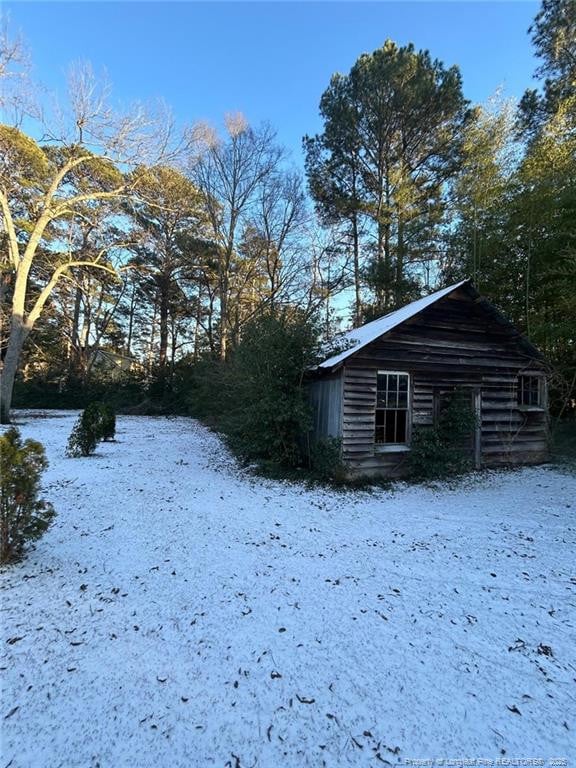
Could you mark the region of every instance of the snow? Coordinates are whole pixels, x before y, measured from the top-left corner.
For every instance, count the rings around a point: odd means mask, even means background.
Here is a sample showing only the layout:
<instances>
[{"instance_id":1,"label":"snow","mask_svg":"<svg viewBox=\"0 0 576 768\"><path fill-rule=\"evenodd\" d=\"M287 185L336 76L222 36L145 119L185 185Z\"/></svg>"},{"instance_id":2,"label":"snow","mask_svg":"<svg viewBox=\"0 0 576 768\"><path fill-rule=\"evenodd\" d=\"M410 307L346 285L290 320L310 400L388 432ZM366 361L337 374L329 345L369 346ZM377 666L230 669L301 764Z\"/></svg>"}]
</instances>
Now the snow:
<instances>
[{"instance_id":1,"label":"snow","mask_svg":"<svg viewBox=\"0 0 576 768\"><path fill-rule=\"evenodd\" d=\"M49 412L42 417L20 413L23 434L45 442L51 465L45 477L45 494L60 512L55 524L26 559L2 572L2 767L21 768L119 768L362 766L433 760L518 760L576 757L576 653L574 565L576 478L547 467L483 474L455 484L430 487L397 485L390 491L339 492L253 478L238 468L217 437L193 420L120 416L118 442L102 444L91 459L66 459L63 451L76 414Z\"/></svg>"},{"instance_id":2,"label":"snow","mask_svg":"<svg viewBox=\"0 0 576 768\"><path fill-rule=\"evenodd\" d=\"M318 368L333 368L351 355L356 353L362 348L420 312L470 281L466 279L415 301L401 308L342 335L337 341L342 344L352 345L340 353L331 357L320 364Z\"/></svg>"}]
</instances>

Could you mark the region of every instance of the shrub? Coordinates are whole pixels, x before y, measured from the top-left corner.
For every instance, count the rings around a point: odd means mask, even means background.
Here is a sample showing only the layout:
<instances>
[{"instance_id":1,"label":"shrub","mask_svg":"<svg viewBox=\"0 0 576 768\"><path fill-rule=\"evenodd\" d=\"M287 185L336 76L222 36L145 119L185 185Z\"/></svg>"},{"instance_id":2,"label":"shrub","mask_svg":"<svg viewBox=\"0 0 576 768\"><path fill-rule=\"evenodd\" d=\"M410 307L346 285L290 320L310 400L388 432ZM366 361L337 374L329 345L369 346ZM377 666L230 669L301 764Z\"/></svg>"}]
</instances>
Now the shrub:
<instances>
[{"instance_id":1,"label":"shrub","mask_svg":"<svg viewBox=\"0 0 576 768\"><path fill-rule=\"evenodd\" d=\"M20 378L16 380L14 394L14 407L23 408L53 408L82 410L93 401L110 403L116 411L131 407L147 397L147 383L142 372L138 371L125 372L112 378L95 371L93 377L87 382L71 377L62 385L61 372L58 368L45 376L38 376L24 381Z\"/></svg>"},{"instance_id":2,"label":"shrub","mask_svg":"<svg viewBox=\"0 0 576 768\"><path fill-rule=\"evenodd\" d=\"M413 431L409 461L411 476L417 479L439 479L463 473L471 469L473 463L470 443L473 435L476 419L468 392L456 390L444 399L438 418L437 423L434 427L415 427Z\"/></svg>"},{"instance_id":3,"label":"shrub","mask_svg":"<svg viewBox=\"0 0 576 768\"><path fill-rule=\"evenodd\" d=\"M346 479L346 470L341 457L341 440L338 438L327 438L318 440L312 443L310 449L310 464L313 475L320 480L336 483L343 483Z\"/></svg>"},{"instance_id":4,"label":"shrub","mask_svg":"<svg viewBox=\"0 0 576 768\"><path fill-rule=\"evenodd\" d=\"M189 366L180 366L176 368L175 384L177 395L185 405L184 409L187 414L200 419L210 425L224 431L223 421L225 412L231 405L229 394L234 389L229 370L230 366L221 361L210 358L204 358Z\"/></svg>"},{"instance_id":5,"label":"shrub","mask_svg":"<svg viewBox=\"0 0 576 768\"><path fill-rule=\"evenodd\" d=\"M246 324L239 344L226 362L205 358L177 369L173 384L174 395L185 404L187 414L199 418L225 435L232 449L244 459L258 462L260 467L271 473L310 465L305 437L310 427L310 410L303 386L304 371L316 361L318 333L314 325L296 309L270 311Z\"/></svg>"},{"instance_id":6,"label":"shrub","mask_svg":"<svg viewBox=\"0 0 576 768\"><path fill-rule=\"evenodd\" d=\"M430 479L440 477L445 474L445 448L442 443L438 430L434 428L418 426L413 429L409 458L410 470L410 475L416 479Z\"/></svg>"},{"instance_id":7,"label":"shrub","mask_svg":"<svg viewBox=\"0 0 576 768\"><path fill-rule=\"evenodd\" d=\"M40 478L42 473L48 466L43 446L38 442L28 439L23 443L19 431L15 428L9 428L0 439L0 562L5 563L16 559L21 555L26 542L40 538L50 525L55 515L52 505L45 501L38 499Z\"/></svg>"},{"instance_id":8,"label":"shrub","mask_svg":"<svg viewBox=\"0 0 576 768\"><path fill-rule=\"evenodd\" d=\"M115 438L116 422L115 410L108 404L95 402L88 405L75 424L69 439L66 454L71 457L89 456L94 452L97 442L101 440L111 440Z\"/></svg>"},{"instance_id":9,"label":"shrub","mask_svg":"<svg viewBox=\"0 0 576 768\"><path fill-rule=\"evenodd\" d=\"M98 441L96 433L88 422L84 418L84 413L78 417L69 438L66 452L67 456L76 458L91 455L94 451Z\"/></svg>"},{"instance_id":10,"label":"shrub","mask_svg":"<svg viewBox=\"0 0 576 768\"><path fill-rule=\"evenodd\" d=\"M262 315L247 325L224 380L225 399L220 425L231 438L233 446L242 454L251 459L263 459L283 467L297 467L308 462L303 437L309 430L311 417L309 405L303 389L303 374L315 359L318 335L315 326L298 312L293 310Z\"/></svg>"},{"instance_id":11,"label":"shrub","mask_svg":"<svg viewBox=\"0 0 576 768\"><path fill-rule=\"evenodd\" d=\"M100 427L101 439L105 441L114 439L116 430L116 416L113 408L108 403L102 403L100 406Z\"/></svg>"},{"instance_id":12,"label":"shrub","mask_svg":"<svg viewBox=\"0 0 576 768\"><path fill-rule=\"evenodd\" d=\"M115 431L115 418L113 410L105 411L101 403L90 403L80 416L74 426L69 439L66 454L71 457L86 457L93 453L99 440L104 439L111 434L113 438Z\"/></svg>"}]
</instances>

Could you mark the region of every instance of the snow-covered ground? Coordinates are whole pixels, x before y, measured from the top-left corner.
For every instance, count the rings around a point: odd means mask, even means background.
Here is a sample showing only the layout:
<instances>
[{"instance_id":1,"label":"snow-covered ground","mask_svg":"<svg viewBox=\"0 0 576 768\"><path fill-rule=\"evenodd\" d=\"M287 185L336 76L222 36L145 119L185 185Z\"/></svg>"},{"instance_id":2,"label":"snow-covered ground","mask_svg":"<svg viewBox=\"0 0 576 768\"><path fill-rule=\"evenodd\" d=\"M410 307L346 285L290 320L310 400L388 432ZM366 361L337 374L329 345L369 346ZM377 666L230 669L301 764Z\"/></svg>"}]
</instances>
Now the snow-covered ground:
<instances>
[{"instance_id":1,"label":"snow-covered ground","mask_svg":"<svg viewBox=\"0 0 576 768\"><path fill-rule=\"evenodd\" d=\"M21 414L23 434L45 442L51 465L45 477L45 493L60 513L53 527L26 560L2 572L2 768L97 768L279 767L403 764L425 760L544 760L576 757L576 591L575 548L576 478L545 468L482 475L451 487L424 488L399 485L391 491L340 493L251 478L237 468L217 437L192 420L120 416L118 442L101 445L92 459L66 459L63 452L75 415L51 412L46 419Z\"/></svg>"}]
</instances>

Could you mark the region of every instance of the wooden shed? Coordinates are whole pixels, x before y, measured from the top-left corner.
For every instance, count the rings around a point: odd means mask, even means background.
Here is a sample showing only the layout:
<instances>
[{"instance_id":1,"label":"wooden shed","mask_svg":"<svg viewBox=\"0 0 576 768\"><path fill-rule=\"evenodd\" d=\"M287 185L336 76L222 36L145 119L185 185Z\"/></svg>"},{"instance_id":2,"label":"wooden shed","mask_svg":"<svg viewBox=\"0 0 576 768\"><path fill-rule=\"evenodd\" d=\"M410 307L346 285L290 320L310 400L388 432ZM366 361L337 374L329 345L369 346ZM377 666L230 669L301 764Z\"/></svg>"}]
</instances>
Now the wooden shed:
<instances>
[{"instance_id":1,"label":"wooden shed","mask_svg":"<svg viewBox=\"0 0 576 768\"><path fill-rule=\"evenodd\" d=\"M444 400L456 391L466 398L477 416L467 449L476 467L541 463L548 458L548 421L545 364L541 354L495 307L479 295L468 279L432 294L350 332L342 338L344 350L321 363L310 376L309 393L314 409L313 439L332 437L341 438L342 458L351 475L400 476L405 473L414 430L435 427Z\"/></svg>"}]
</instances>

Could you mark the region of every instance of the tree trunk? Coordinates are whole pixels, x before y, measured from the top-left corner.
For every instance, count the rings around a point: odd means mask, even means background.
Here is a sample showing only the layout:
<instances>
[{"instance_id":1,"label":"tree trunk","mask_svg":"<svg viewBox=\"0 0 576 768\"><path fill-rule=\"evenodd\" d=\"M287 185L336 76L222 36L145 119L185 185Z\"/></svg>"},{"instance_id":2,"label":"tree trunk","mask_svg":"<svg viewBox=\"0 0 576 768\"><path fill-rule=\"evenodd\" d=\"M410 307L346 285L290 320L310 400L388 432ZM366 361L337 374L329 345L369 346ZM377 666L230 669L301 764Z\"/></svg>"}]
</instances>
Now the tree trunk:
<instances>
[{"instance_id":1,"label":"tree trunk","mask_svg":"<svg viewBox=\"0 0 576 768\"><path fill-rule=\"evenodd\" d=\"M89 300L84 309L82 327L79 337L78 356L78 373L84 387L86 384L88 367L91 353L90 346L90 336L92 324L92 312Z\"/></svg>"},{"instance_id":2,"label":"tree trunk","mask_svg":"<svg viewBox=\"0 0 576 768\"><path fill-rule=\"evenodd\" d=\"M82 296L82 290L77 286L74 295L74 305L70 338L68 366L68 379L72 378L73 375L77 375L81 369L80 356L80 338L79 329L81 308Z\"/></svg>"},{"instance_id":3,"label":"tree trunk","mask_svg":"<svg viewBox=\"0 0 576 768\"><path fill-rule=\"evenodd\" d=\"M355 327L360 327L362 320L361 292L360 275L359 244L358 221L357 211L355 211L352 216L352 229L353 249L354 271L355 305Z\"/></svg>"},{"instance_id":4,"label":"tree trunk","mask_svg":"<svg viewBox=\"0 0 576 768\"><path fill-rule=\"evenodd\" d=\"M394 291L396 308L399 308L402 304L403 299L402 292L402 286L404 271L404 223L401 212L397 211L398 223L397 248L397 253L395 269L395 280Z\"/></svg>"},{"instance_id":5,"label":"tree trunk","mask_svg":"<svg viewBox=\"0 0 576 768\"><path fill-rule=\"evenodd\" d=\"M0 389L0 424L6 424L10 423L10 412L12 401L14 383L19 361L25 341L29 333L30 329L25 326L20 316L14 315L11 322L10 335L3 364Z\"/></svg>"},{"instance_id":6,"label":"tree trunk","mask_svg":"<svg viewBox=\"0 0 576 768\"><path fill-rule=\"evenodd\" d=\"M209 294L209 307L207 329L208 341L211 354L213 357L216 353L216 346L214 336L214 294ZM198 317L200 317L200 309L199 313Z\"/></svg>"},{"instance_id":7,"label":"tree trunk","mask_svg":"<svg viewBox=\"0 0 576 768\"><path fill-rule=\"evenodd\" d=\"M133 333L134 319L136 304L136 288L134 285L132 292L130 301L129 318L127 338L126 345L126 353L129 357L132 353L132 341Z\"/></svg>"},{"instance_id":8,"label":"tree trunk","mask_svg":"<svg viewBox=\"0 0 576 768\"><path fill-rule=\"evenodd\" d=\"M220 335L219 356L222 361L226 361L227 352L228 330L228 279L220 279L220 316L219 329Z\"/></svg>"},{"instance_id":9,"label":"tree trunk","mask_svg":"<svg viewBox=\"0 0 576 768\"><path fill-rule=\"evenodd\" d=\"M169 334L168 319L169 314L168 301L165 290L162 290L160 301L159 314L159 363L160 369L164 369L167 361L168 337Z\"/></svg>"},{"instance_id":10,"label":"tree trunk","mask_svg":"<svg viewBox=\"0 0 576 768\"><path fill-rule=\"evenodd\" d=\"M391 258L391 198L390 183L387 170L386 175L386 221L384 227L384 272L385 276L384 297L384 309L390 312L390 298Z\"/></svg>"},{"instance_id":11,"label":"tree trunk","mask_svg":"<svg viewBox=\"0 0 576 768\"><path fill-rule=\"evenodd\" d=\"M177 322L173 317L171 320L171 344L170 367L170 383L172 384L174 378L174 374L177 350L178 338L178 331Z\"/></svg>"},{"instance_id":12,"label":"tree trunk","mask_svg":"<svg viewBox=\"0 0 576 768\"><path fill-rule=\"evenodd\" d=\"M153 314L151 322L150 336L149 341L149 346L147 358L147 373L149 374L152 372L154 363L154 348L156 335L157 315L157 306L154 302L153 309Z\"/></svg>"}]
</instances>

